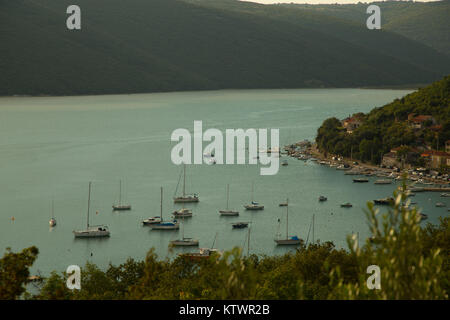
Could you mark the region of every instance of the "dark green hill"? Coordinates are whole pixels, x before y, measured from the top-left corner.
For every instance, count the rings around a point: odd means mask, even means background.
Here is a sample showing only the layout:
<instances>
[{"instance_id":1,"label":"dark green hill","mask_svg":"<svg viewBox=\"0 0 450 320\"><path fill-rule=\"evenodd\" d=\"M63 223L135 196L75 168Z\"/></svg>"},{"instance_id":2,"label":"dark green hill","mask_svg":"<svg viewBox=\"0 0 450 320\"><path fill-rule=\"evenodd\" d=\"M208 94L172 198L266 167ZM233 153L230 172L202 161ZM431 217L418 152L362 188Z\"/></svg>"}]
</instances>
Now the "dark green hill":
<instances>
[{"instance_id":1,"label":"dark green hill","mask_svg":"<svg viewBox=\"0 0 450 320\"><path fill-rule=\"evenodd\" d=\"M450 0L426 2L398 1L373 2L381 8L382 29L396 33L429 46L445 54L450 55ZM360 23L367 19L366 9L369 5L366 3L360 3L356 4L341 4L319 5L289 4L280 6L292 9L299 9L314 13L318 13Z\"/></svg>"},{"instance_id":2,"label":"dark green hill","mask_svg":"<svg viewBox=\"0 0 450 320\"><path fill-rule=\"evenodd\" d=\"M280 17L275 13L263 14L174 0L77 0L82 10L82 31L70 31L65 28L66 7L74 2L67 0L0 0L0 74L0 95L29 94L104 94L230 88L274 88L388 86L431 82L446 74L450 67L449 58L416 42L384 32L370 33L383 49L375 50L371 40L362 43L368 32L355 27L349 22L333 18L323 20L321 16L313 19L305 19L305 24L297 22L297 13ZM334 27L339 33L325 32ZM254 4L232 3L244 7Z\"/></svg>"}]
</instances>

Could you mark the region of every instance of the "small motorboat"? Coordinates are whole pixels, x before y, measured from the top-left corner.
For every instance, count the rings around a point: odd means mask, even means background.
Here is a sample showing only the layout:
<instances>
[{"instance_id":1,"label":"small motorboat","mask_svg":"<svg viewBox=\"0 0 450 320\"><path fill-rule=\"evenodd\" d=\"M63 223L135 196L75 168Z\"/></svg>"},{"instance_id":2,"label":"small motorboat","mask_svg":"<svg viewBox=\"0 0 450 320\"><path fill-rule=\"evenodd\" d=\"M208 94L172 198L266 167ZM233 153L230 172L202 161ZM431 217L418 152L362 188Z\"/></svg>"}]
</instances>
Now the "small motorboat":
<instances>
[{"instance_id":1,"label":"small motorboat","mask_svg":"<svg viewBox=\"0 0 450 320\"><path fill-rule=\"evenodd\" d=\"M173 213L173 215L175 218L184 217L192 217L192 212L191 210L186 208L183 208L179 210L175 210Z\"/></svg>"},{"instance_id":2,"label":"small motorboat","mask_svg":"<svg viewBox=\"0 0 450 320\"><path fill-rule=\"evenodd\" d=\"M281 203L280 202L279 207L284 207L288 206L288 203L284 202L285 203Z\"/></svg>"},{"instance_id":3,"label":"small motorboat","mask_svg":"<svg viewBox=\"0 0 450 320\"><path fill-rule=\"evenodd\" d=\"M319 200L320 202L327 201L327 197L321 195L320 197L319 195Z\"/></svg>"},{"instance_id":4,"label":"small motorboat","mask_svg":"<svg viewBox=\"0 0 450 320\"><path fill-rule=\"evenodd\" d=\"M343 204L339 205L342 207L348 208L352 207L352 204L348 202Z\"/></svg>"},{"instance_id":5,"label":"small motorboat","mask_svg":"<svg viewBox=\"0 0 450 320\"><path fill-rule=\"evenodd\" d=\"M365 178L354 178L353 181L355 183L362 183L369 182L369 180Z\"/></svg>"},{"instance_id":6,"label":"small motorboat","mask_svg":"<svg viewBox=\"0 0 450 320\"><path fill-rule=\"evenodd\" d=\"M56 224L56 219L55 218L51 218L49 221L49 223L50 227L54 227Z\"/></svg>"},{"instance_id":7,"label":"small motorboat","mask_svg":"<svg viewBox=\"0 0 450 320\"><path fill-rule=\"evenodd\" d=\"M233 229L240 229L248 227L248 224L250 223L246 222L237 222L232 224Z\"/></svg>"},{"instance_id":8,"label":"small motorboat","mask_svg":"<svg viewBox=\"0 0 450 320\"><path fill-rule=\"evenodd\" d=\"M375 198L374 203L377 205L389 205L393 203L394 201L394 199L390 197L386 197L388 198L376 199Z\"/></svg>"},{"instance_id":9,"label":"small motorboat","mask_svg":"<svg viewBox=\"0 0 450 320\"><path fill-rule=\"evenodd\" d=\"M436 207L445 207L446 205L446 204L441 202L437 202L436 205Z\"/></svg>"},{"instance_id":10,"label":"small motorboat","mask_svg":"<svg viewBox=\"0 0 450 320\"><path fill-rule=\"evenodd\" d=\"M160 216L155 216L157 217L152 217L145 219L142 221L143 225L148 225L157 224L161 223L162 220Z\"/></svg>"},{"instance_id":11,"label":"small motorboat","mask_svg":"<svg viewBox=\"0 0 450 320\"><path fill-rule=\"evenodd\" d=\"M426 220L428 217L428 215L421 213L420 214L420 220L423 221L421 220Z\"/></svg>"}]
</instances>

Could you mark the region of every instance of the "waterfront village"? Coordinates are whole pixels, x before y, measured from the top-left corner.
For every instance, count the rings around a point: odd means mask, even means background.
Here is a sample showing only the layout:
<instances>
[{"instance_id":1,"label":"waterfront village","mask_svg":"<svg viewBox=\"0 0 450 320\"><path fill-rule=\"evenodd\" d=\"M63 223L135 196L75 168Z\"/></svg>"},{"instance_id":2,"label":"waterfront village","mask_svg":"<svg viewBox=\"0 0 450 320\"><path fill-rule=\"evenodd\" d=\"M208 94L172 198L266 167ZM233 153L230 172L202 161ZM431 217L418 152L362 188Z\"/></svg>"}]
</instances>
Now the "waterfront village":
<instances>
[{"instance_id":1,"label":"waterfront village","mask_svg":"<svg viewBox=\"0 0 450 320\"><path fill-rule=\"evenodd\" d=\"M391 149L390 152L383 154L380 164L376 165L372 163L363 162L351 157L347 158L340 155L328 154L319 150L316 144L306 140L295 143L284 147L285 154L300 160L307 160L318 161L319 164L334 167L338 170L345 170L347 174L374 176L391 178L399 180L406 174L406 179L429 186L430 191L448 191L450 183L449 169L450 167L450 140L446 141L444 150L437 150L419 138L425 131L434 133L438 136L443 127L436 122L433 116L427 115L423 115L409 114L406 121L408 126L412 129L418 138L414 146L402 145ZM341 120L342 129L345 129L347 134L353 134L353 131L364 123L364 113L358 113ZM441 187L432 189L431 185Z\"/></svg>"}]
</instances>

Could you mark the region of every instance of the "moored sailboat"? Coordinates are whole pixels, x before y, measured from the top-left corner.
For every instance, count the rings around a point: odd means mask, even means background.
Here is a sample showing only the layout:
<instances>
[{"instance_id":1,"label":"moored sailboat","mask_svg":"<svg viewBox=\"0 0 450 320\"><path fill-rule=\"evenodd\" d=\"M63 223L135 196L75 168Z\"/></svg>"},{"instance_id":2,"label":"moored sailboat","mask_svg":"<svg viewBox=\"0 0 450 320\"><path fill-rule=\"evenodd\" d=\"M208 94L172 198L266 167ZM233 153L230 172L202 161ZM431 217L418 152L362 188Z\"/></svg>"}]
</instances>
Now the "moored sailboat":
<instances>
[{"instance_id":1,"label":"moored sailboat","mask_svg":"<svg viewBox=\"0 0 450 320\"><path fill-rule=\"evenodd\" d=\"M244 208L247 210L262 210L264 209L264 205L260 205L259 203L254 201L253 197L254 191L254 185L252 182L252 194L251 203L247 205L244 205Z\"/></svg>"},{"instance_id":2,"label":"moored sailboat","mask_svg":"<svg viewBox=\"0 0 450 320\"><path fill-rule=\"evenodd\" d=\"M280 234L277 235L279 236L275 239L274 240L277 244L278 245L297 245L301 243L301 239L299 239L296 235L294 236L288 236L288 210L289 206L286 206L286 237L287 238L283 239L280 238ZM288 203L288 199L286 202Z\"/></svg>"},{"instance_id":3,"label":"moored sailboat","mask_svg":"<svg viewBox=\"0 0 450 320\"><path fill-rule=\"evenodd\" d=\"M169 221L165 222L163 219L163 210L162 206L163 196L163 189L161 186L160 205L160 222L158 223L149 224L152 230L178 230L179 228L179 223L177 220Z\"/></svg>"},{"instance_id":4,"label":"moored sailboat","mask_svg":"<svg viewBox=\"0 0 450 320\"><path fill-rule=\"evenodd\" d=\"M122 182L120 179L119 184L119 201L117 205L112 205L113 211L120 211L131 210L131 205L129 204L123 204L121 203L122 189Z\"/></svg>"},{"instance_id":5,"label":"moored sailboat","mask_svg":"<svg viewBox=\"0 0 450 320\"><path fill-rule=\"evenodd\" d=\"M107 226L105 225L90 226L89 222L90 204L91 186L91 182L89 182L88 206L87 213L87 226L85 230L73 231L75 238L89 238L104 237L108 237L110 236L110 232Z\"/></svg>"},{"instance_id":6,"label":"moored sailboat","mask_svg":"<svg viewBox=\"0 0 450 320\"><path fill-rule=\"evenodd\" d=\"M227 184L227 196L226 209L224 210L219 210L220 215L223 216L238 216L239 214L239 212L234 210L230 210L229 207L229 184Z\"/></svg>"},{"instance_id":7,"label":"moored sailboat","mask_svg":"<svg viewBox=\"0 0 450 320\"><path fill-rule=\"evenodd\" d=\"M186 166L187 165L183 164L183 191L181 196L178 196L174 197L174 203L186 203L199 202L199 199L198 194L186 194L185 186L186 178Z\"/></svg>"}]
</instances>

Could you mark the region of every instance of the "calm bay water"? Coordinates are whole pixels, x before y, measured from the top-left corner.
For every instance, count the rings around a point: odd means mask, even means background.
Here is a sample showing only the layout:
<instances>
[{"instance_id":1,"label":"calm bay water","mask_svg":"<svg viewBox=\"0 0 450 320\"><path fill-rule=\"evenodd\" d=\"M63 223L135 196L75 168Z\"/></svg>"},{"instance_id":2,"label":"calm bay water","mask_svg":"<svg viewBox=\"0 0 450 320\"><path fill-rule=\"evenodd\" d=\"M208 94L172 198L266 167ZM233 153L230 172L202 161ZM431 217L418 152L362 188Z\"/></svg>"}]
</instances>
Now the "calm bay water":
<instances>
[{"instance_id":1,"label":"calm bay water","mask_svg":"<svg viewBox=\"0 0 450 320\"><path fill-rule=\"evenodd\" d=\"M0 252L9 247L16 251L35 244L41 252L32 270L48 274L52 269L61 271L71 264L84 265L87 260L103 266L121 263L128 257L142 259L152 246L161 258L174 257L176 253L195 249L168 249L168 241L181 237L181 231L153 231L141 225L142 219L159 214L161 185L164 189L164 215L167 219L176 206L172 203L181 168L172 164L170 158L172 131L177 128L193 129L193 120L203 120L203 128L279 128L281 145L305 139L313 140L317 129L324 119L333 116L341 118L358 111L366 112L411 92L403 90L318 89L314 90L242 90L102 96L20 98L0 98ZM334 241L337 247L346 247L346 235L359 231L361 240L369 235L364 209L368 200L391 195L395 185L373 185L374 177L369 184L352 184L352 176L344 176L342 171L290 158L288 167L281 167L276 176L260 176L258 165L194 165L187 168L187 191L200 193L200 203L185 205L193 209L194 217L185 220L185 236L200 239L200 247L211 246L217 233L216 248L223 249L246 245L247 229L233 230L230 223L234 221L252 221L250 249L252 253L274 255L294 249L276 247L273 240L278 229L277 219L281 218L281 234L285 232L285 209L277 206L288 197L290 204L289 225L290 233L306 239L313 214L315 214L315 239ZM86 223L88 181L94 182L91 197L91 224L108 224L112 236L107 239L75 239L71 230L83 228ZM439 194L419 193L414 198L429 216L428 222L437 223L439 215L447 215L447 209L434 207ZM130 212L111 212L111 205L118 200L118 185L121 178L123 182L123 199L134 207ZM219 217L218 210L226 206L226 183L230 183L230 206L240 210L240 217ZM252 181L255 187L254 199L265 205L265 211L245 212L242 206L250 201ZM49 230L52 197L55 205L56 227ZM339 204L348 201L354 204L352 209L339 208ZM317 199L319 195L327 195L328 201L320 204Z\"/></svg>"}]
</instances>

